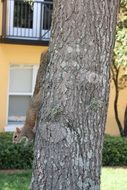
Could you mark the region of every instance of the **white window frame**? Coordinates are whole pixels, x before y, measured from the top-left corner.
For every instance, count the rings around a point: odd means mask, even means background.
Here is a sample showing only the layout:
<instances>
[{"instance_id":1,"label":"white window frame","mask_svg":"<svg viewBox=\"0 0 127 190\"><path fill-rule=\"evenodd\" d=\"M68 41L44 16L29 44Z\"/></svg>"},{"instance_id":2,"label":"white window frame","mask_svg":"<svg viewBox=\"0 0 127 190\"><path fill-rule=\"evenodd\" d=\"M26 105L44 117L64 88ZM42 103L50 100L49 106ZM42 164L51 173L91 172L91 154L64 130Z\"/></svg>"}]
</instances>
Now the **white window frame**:
<instances>
[{"instance_id":1,"label":"white window frame","mask_svg":"<svg viewBox=\"0 0 127 190\"><path fill-rule=\"evenodd\" d=\"M10 92L9 87L9 85L8 86L8 90L7 105L7 111L6 126L5 131L14 131L17 126L20 127L22 127L21 124L17 124L16 121L14 125L13 123L12 125L8 123L9 119L9 114L8 116L9 110L9 96L11 95L16 96L20 95L18 96L32 96L33 94L36 81L37 72L38 72L39 65L35 64L28 64L28 66L32 66L32 91L28 93L29 92L24 93L26 92L17 92L19 93L15 92ZM26 65L20 64L16 65L16 63L14 67L15 69L15 66L18 66L20 70L21 67L21 69L25 67L25 69L27 65L25 64ZM11 84L10 83L10 72L12 68L11 68L12 64L10 64L9 71L9 80L8 84Z\"/></svg>"},{"instance_id":2,"label":"white window frame","mask_svg":"<svg viewBox=\"0 0 127 190\"><path fill-rule=\"evenodd\" d=\"M40 38L40 26L41 28L43 26L43 22L42 25L40 24L43 19L44 7L42 3L40 3L45 1L43 0L37 0L37 3L36 0L33 0L33 2L35 1L34 5L33 18L33 27L31 28L27 28L15 27L13 26L14 12L14 0L11 0L7 1L7 10L8 14L7 25L7 35L11 37L12 38L21 38L26 39L23 37L26 37L30 39L34 39L34 37L36 38ZM49 39L50 37L50 31L42 29L41 32L41 36L45 35L45 39ZM42 9L42 13L41 11Z\"/></svg>"}]
</instances>

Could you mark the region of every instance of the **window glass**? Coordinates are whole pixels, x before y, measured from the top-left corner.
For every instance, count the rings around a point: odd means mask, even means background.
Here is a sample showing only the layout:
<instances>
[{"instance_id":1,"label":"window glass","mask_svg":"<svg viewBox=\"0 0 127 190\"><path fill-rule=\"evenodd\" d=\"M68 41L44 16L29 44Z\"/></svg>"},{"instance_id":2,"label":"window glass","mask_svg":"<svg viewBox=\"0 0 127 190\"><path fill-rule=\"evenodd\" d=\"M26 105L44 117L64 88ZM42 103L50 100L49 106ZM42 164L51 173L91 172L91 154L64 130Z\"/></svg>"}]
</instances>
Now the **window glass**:
<instances>
[{"instance_id":1,"label":"window glass","mask_svg":"<svg viewBox=\"0 0 127 190\"><path fill-rule=\"evenodd\" d=\"M38 65L18 65L12 64L10 67L10 72L9 91L9 99L8 118L8 123L11 124L15 124L15 123L24 121L26 116L26 112L28 108L29 104L31 100L32 93L34 89L35 82L38 69Z\"/></svg>"},{"instance_id":2,"label":"window glass","mask_svg":"<svg viewBox=\"0 0 127 190\"><path fill-rule=\"evenodd\" d=\"M25 120L26 111L30 102L31 98L30 96L13 96L15 95L11 96L10 94L9 101L9 121L21 121Z\"/></svg>"},{"instance_id":3,"label":"window glass","mask_svg":"<svg viewBox=\"0 0 127 190\"><path fill-rule=\"evenodd\" d=\"M24 1L15 0L14 3L14 19L13 24L14 22L14 27L28 28L32 28L33 26L33 2L31 1L26 1L22 0Z\"/></svg>"},{"instance_id":4,"label":"window glass","mask_svg":"<svg viewBox=\"0 0 127 190\"><path fill-rule=\"evenodd\" d=\"M10 71L10 79L9 92L14 92L12 93L16 92L19 93L19 92L23 93L28 92L26 93L31 92L32 92L32 73L33 69L32 67L28 68L22 67L23 68L17 67L12 67Z\"/></svg>"},{"instance_id":5,"label":"window glass","mask_svg":"<svg viewBox=\"0 0 127 190\"><path fill-rule=\"evenodd\" d=\"M44 7L43 23L43 29L46 30L50 30L51 26L52 15L53 5L51 4L45 4ZM50 2L53 0L43 0L47 2L49 1Z\"/></svg>"}]
</instances>

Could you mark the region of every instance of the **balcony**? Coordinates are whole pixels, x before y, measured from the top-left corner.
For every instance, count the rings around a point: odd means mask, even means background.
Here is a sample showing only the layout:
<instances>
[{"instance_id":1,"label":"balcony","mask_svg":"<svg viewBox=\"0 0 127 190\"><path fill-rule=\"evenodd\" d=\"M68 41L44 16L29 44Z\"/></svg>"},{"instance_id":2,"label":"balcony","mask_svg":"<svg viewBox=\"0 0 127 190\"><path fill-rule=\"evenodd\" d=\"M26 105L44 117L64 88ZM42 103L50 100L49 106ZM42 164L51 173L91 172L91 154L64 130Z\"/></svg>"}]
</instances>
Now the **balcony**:
<instances>
[{"instance_id":1,"label":"balcony","mask_svg":"<svg viewBox=\"0 0 127 190\"><path fill-rule=\"evenodd\" d=\"M50 31L52 14L53 6L53 2L48 0L37 0L39 1L31 0L7 0L3 2L3 18L2 31L1 42L13 42L15 43L20 42L25 43L30 42L34 44L38 43L41 44L48 44L50 36Z\"/></svg>"}]
</instances>

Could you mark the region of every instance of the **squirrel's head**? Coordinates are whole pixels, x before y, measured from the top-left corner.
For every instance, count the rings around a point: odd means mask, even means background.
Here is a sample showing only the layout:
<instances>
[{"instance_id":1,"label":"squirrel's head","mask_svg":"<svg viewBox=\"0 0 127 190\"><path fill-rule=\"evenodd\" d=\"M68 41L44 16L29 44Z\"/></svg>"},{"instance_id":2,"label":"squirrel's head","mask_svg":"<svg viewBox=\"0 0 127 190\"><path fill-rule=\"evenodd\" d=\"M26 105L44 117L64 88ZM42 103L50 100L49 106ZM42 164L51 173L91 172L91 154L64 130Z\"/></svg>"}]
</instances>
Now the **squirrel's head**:
<instances>
[{"instance_id":1,"label":"squirrel's head","mask_svg":"<svg viewBox=\"0 0 127 190\"><path fill-rule=\"evenodd\" d=\"M13 143L15 143L16 144L21 142L22 138L21 129L17 127L16 130L13 135Z\"/></svg>"}]
</instances>

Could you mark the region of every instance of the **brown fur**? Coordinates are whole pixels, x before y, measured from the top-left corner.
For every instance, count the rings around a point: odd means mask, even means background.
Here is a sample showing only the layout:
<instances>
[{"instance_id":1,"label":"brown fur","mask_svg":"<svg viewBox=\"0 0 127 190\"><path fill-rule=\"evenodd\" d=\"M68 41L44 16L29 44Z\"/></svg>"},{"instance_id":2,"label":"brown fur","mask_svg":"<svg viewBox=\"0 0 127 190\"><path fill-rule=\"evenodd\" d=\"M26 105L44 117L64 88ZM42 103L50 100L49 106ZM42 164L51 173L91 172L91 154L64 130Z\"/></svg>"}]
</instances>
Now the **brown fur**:
<instances>
[{"instance_id":1,"label":"brown fur","mask_svg":"<svg viewBox=\"0 0 127 190\"><path fill-rule=\"evenodd\" d=\"M25 136L28 140L30 140L34 139L35 132L34 130L37 117L41 104L41 97L42 91L41 84L42 86L43 75L45 74L48 63L48 52L43 52L45 53L42 53L40 61L40 65L37 76L36 81L35 87L33 95L31 99L31 102L29 106L26 114L26 118L24 126L23 125L22 129L16 128L16 130L13 135L13 143L20 143Z\"/></svg>"}]
</instances>

